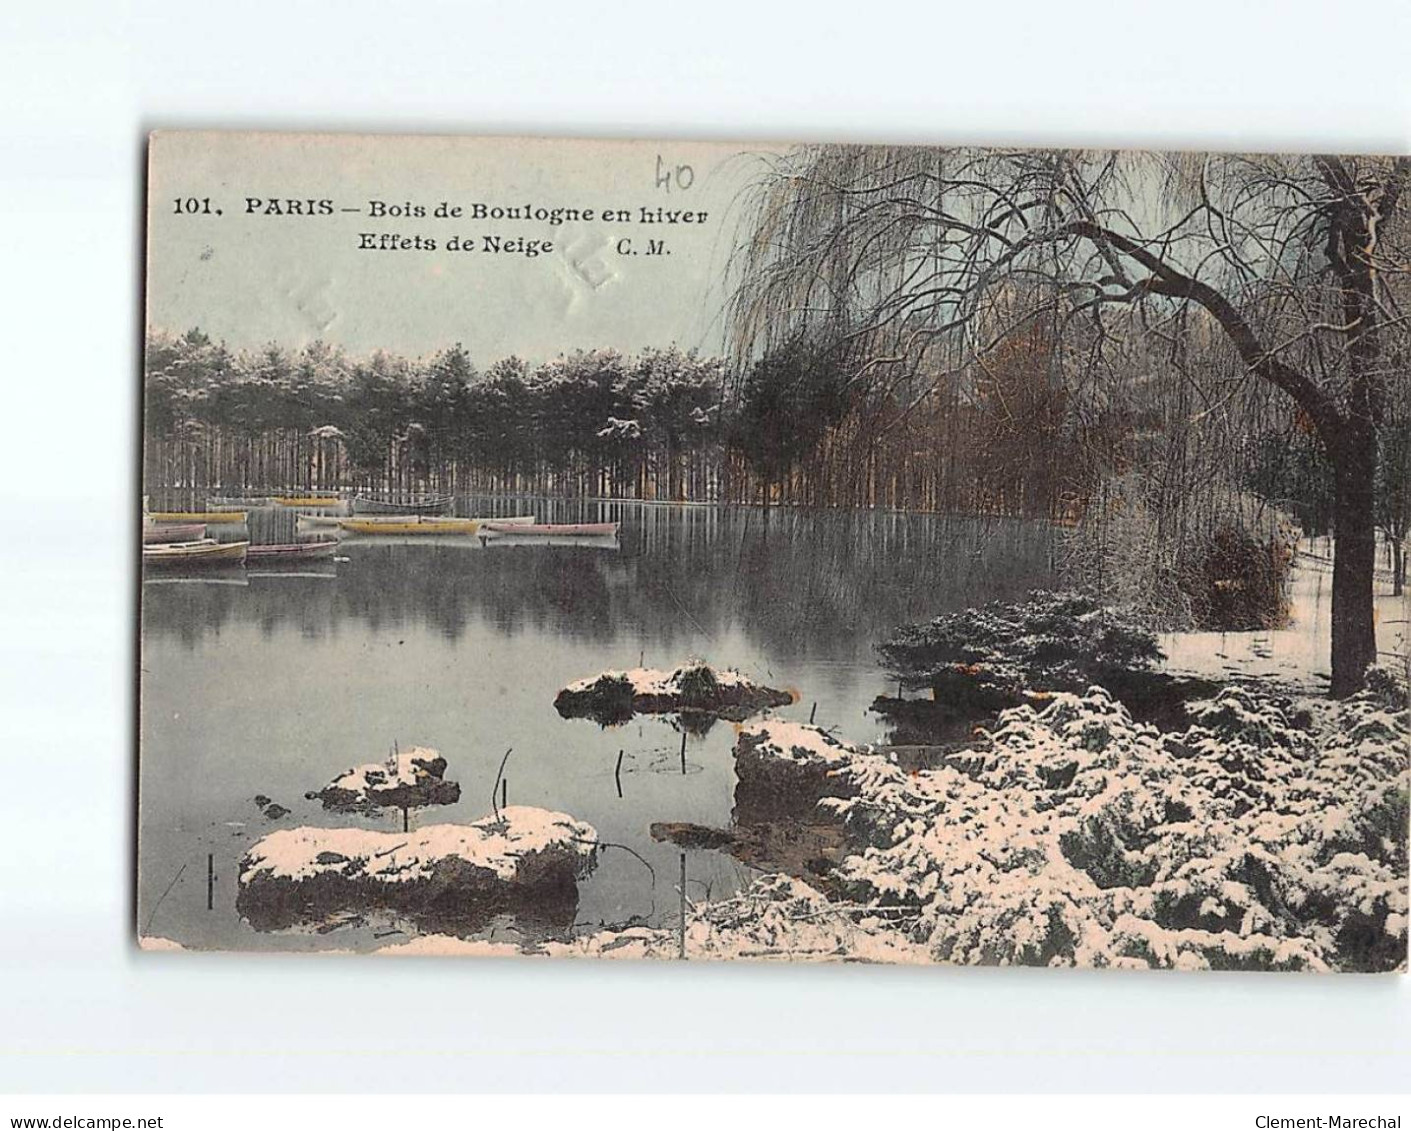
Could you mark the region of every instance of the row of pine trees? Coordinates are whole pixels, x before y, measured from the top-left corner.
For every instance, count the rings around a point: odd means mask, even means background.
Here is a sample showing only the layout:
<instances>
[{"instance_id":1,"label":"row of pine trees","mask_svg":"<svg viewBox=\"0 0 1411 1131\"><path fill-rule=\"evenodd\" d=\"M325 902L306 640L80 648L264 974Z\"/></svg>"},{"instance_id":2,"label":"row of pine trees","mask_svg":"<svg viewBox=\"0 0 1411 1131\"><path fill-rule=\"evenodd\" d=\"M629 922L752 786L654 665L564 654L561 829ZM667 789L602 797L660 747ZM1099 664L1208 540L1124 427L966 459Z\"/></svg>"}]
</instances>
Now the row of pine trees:
<instances>
[{"instance_id":1,"label":"row of pine trees","mask_svg":"<svg viewBox=\"0 0 1411 1131\"><path fill-rule=\"evenodd\" d=\"M734 376L725 360L669 347L629 355L613 350L580 351L534 366L512 356L480 370L460 345L419 360L380 352L357 358L324 343L236 352L197 329L181 334L152 332L146 348L145 471L149 493L233 494L282 490L357 490L398 495L425 491L855 507L1047 516L1072 510L1094 468L1081 451L1092 438L1065 429L1065 398L1021 364L1010 377L1023 408L983 387L939 392L918 408L848 387L835 358L796 344L773 352Z\"/></svg>"}]
</instances>

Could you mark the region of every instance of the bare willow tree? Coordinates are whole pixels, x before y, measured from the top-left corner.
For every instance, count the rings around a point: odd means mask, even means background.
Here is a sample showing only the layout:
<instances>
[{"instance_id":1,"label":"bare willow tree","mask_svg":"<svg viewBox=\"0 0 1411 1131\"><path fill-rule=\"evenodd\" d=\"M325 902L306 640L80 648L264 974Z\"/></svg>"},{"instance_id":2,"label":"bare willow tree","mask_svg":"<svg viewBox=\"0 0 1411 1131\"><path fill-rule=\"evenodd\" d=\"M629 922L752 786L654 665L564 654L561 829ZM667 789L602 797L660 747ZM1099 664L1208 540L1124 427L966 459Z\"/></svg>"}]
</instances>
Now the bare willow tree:
<instances>
[{"instance_id":1,"label":"bare willow tree","mask_svg":"<svg viewBox=\"0 0 1411 1131\"><path fill-rule=\"evenodd\" d=\"M1320 439L1335 470L1336 553L1333 586L1332 691L1341 697L1358 689L1374 657L1373 578L1375 555L1374 488L1382 404L1391 373L1402 364L1405 315L1397 300L1411 268L1404 189L1411 170L1409 158L1285 157L862 147L804 147L773 161L758 180L736 261L731 320L736 351L744 358L805 334L827 341L846 357L855 389L911 386L914 402L929 396L939 377L982 362L1016 331L1040 321L1068 338L1076 331L1095 358L1121 332L1161 333L1198 313L1235 356L1242 377L1285 394Z\"/></svg>"}]
</instances>

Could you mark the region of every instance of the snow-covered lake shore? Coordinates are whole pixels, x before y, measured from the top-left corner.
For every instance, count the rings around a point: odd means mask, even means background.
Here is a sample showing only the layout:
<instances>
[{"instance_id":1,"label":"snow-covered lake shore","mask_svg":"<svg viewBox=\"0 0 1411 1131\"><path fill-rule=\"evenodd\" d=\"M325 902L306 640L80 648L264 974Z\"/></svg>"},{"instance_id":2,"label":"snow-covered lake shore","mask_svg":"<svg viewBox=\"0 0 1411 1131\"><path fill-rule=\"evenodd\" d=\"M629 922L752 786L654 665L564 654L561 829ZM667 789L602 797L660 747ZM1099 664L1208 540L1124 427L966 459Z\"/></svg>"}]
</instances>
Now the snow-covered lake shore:
<instances>
[{"instance_id":1,"label":"snow-covered lake shore","mask_svg":"<svg viewBox=\"0 0 1411 1131\"><path fill-rule=\"evenodd\" d=\"M736 750L742 788L783 777L814 811L803 819L840 825L848 851L822 879L766 873L733 899L691 906L681 931L641 928L603 931L537 952L601 957L732 958L1147 968L1386 972L1405 968L1407 944L1407 749L1411 739L1404 685L1381 686L1342 703L1282 696L1250 685L1229 686L1213 700L1193 706L1194 724L1178 734L1140 723L1099 687L1083 695L1064 693L1002 712L993 729L977 731L975 747L934 770L903 770L887 753L842 744L813 727L769 720L741 728Z\"/></svg>"}]
</instances>

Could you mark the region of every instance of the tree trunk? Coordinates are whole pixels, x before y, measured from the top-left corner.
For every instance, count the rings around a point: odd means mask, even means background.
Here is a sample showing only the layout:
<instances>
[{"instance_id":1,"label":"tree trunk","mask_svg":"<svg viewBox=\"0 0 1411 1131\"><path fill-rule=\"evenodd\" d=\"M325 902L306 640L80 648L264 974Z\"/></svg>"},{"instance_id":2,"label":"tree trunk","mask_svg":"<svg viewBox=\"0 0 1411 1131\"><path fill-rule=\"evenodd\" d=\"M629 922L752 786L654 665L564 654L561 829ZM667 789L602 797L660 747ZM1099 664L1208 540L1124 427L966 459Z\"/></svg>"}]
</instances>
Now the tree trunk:
<instances>
[{"instance_id":1,"label":"tree trunk","mask_svg":"<svg viewBox=\"0 0 1411 1131\"><path fill-rule=\"evenodd\" d=\"M1349 426L1333 452L1335 476L1335 501L1334 506L1335 542L1332 601L1332 695L1342 699L1362 689L1365 672L1376 660L1376 647L1373 597L1375 558L1374 485L1376 458L1376 438L1373 429Z\"/></svg>"}]
</instances>

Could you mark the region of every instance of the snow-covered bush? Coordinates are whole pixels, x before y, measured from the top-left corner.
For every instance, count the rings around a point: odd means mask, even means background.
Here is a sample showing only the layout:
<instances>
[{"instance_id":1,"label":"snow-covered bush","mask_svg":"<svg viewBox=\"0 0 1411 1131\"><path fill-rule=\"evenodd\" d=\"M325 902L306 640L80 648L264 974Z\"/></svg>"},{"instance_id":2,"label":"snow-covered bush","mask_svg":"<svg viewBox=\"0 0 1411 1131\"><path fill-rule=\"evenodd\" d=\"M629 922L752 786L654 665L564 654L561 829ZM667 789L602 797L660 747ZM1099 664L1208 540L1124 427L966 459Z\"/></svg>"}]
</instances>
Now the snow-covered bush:
<instances>
[{"instance_id":1,"label":"snow-covered bush","mask_svg":"<svg viewBox=\"0 0 1411 1131\"><path fill-rule=\"evenodd\" d=\"M877 648L890 674L906 687L931 689L934 698L989 711L1019 703L1027 690L1080 691L1090 685L1151 668L1162 656L1154 635L1123 610L1105 607L1089 594L1035 591L1021 604L994 603L937 616L930 621L901 628Z\"/></svg>"},{"instance_id":2,"label":"snow-covered bush","mask_svg":"<svg viewBox=\"0 0 1411 1131\"><path fill-rule=\"evenodd\" d=\"M866 906L890 909L937 959L963 963L1209 968L1389 970L1403 965L1406 957L1408 712L1390 709L1369 692L1338 704L1299 704L1237 686L1196 707L1193 725L1176 735L1138 723L1105 692L1097 687L1006 710L982 742L938 770L907 774L882 754L850 749L831 772L837 784L817 805L841 818L855 848L834 876L851 898Z\"/></svg>"},{"instance_id":3,"label":"snow-covered bush","mask_svg":"<svg viewBox=\"0 0 1411 1131\"><path fill-rule=\"evenodd\" d=\"M683 706L690 708L707 709L719 701L721 693L720 683L714 671L709 665L702 662L693 662L680 669L675 675L675 681Z\"/></svg>"},{"instance_id":4,"label":"snow-covered bush","mask_svg":"<svg viewBox=\"0 0 1411 1131\"><path fill-rule=\"evenodd\" d=\"M740 728L734 748L737 781L734 819L751 825L807 817L820 797L851 795L855 790L837 771L849 764L852 748L816 727L775 719Z\"/></svg>"},{"instance_id":5,"label":"snow-covered bush","mask_svg":"<svg viewBox=\"0 0 1411 1131\"><path fill-rule=\"evenodd\" d=\"M1369 669L1366 675L1365 690L1382 705L1394 709L1400 709L1408 706L1408 667L1404 662L1397 666L1386 664L1378 664Z\"/></svg>"},{"instance_id":6,"label":"snow-covered bush","mask_svg":"<svg viewBox=\"0 0 1411 1131\"><path fill-rule=\"evenodd\" d=\"M921 963L930 960L929 952L889 926L887 913L836 904L805 883L787 876L776 874L758 877L747 889L730 898L688 907L685 929L685 954L688 959L707 960L863 961L885 963ZM634 927L622 930L604 930L563 943L542 943L536 953L584 957L677 959L681 954L681 937L675 928Z\"/></svg>"}]
</instances>

